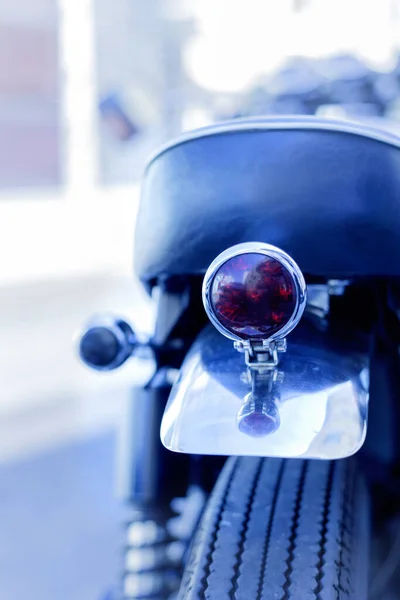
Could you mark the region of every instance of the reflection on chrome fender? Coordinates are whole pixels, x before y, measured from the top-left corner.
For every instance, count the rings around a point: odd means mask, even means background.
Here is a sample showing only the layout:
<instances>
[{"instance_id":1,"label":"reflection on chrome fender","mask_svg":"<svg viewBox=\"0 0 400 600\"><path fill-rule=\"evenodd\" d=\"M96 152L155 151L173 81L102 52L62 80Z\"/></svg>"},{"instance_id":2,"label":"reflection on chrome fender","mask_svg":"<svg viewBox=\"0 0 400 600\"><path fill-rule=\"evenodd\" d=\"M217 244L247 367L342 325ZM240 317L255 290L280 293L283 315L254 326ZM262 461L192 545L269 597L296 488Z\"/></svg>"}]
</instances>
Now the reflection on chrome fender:
<instances>
[{"instance_id":1,"label":"reflection on chrome fender","mask_svg":"<svg viewBox=\"0 0 400 600\"><path fill-rule=\"evenodd\" d=\"M280 426L280 419L278 406L280 399L280 385L283 380L284 374L277 369L253 368L247 370L247 377L248 381L251 386L251 392L245 396L243 404L240 409L237 416L237 421L238 429L243 433L252 437L262 437L276 432Z\"/></svg>"},{"instance_id":2,"label":"reflection on chrome fender","mask_svg":"<svg viewBox=\"0 0 400 600\"><path fill-rule=\"evenodd\" d=\"M305 319L291 337L291 343L278 368L272 371L247 369L240 354L233 349L230 342L210 326L198 338L184 362L180 375L171 392L162 423L161 438L165 446L173 451L199 454L301 457L329 459L345 457L355 453L362 445L366 435L368 404L368 363L366 350L361 342L355 347L353 334L350 342L344 340L333 340Z\"/></svg>"}]
</instances>

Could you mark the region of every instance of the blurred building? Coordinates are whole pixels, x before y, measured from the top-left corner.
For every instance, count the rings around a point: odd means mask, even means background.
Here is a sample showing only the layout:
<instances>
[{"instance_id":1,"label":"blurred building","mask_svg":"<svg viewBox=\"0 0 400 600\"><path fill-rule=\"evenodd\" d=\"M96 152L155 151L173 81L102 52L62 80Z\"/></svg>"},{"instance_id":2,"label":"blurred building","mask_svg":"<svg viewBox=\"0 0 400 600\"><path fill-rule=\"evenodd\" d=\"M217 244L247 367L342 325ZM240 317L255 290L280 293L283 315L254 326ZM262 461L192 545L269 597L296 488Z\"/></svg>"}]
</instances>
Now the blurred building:
<instances>
[{"instance_id":1,"label":"blurred building","mask_svg":"<svg viewBox=\"0 0 400 600\"><path fill-rule=\"evenodd\" d=\"M159 145L180 132L182 125L182 113L187 102L188 82L182 58L185 41L193 33L193 21L189 18L179 18L171 1L161 0L121 0L117 3L112 3L107 0L99 0L95 5L95 36L99 103L114 105L114 111L100 112L100 166L101 180L106 183L134 180L140 176L148 155Z\"/></svg>"},{"instance_id":2,"label":"blurred building","mask_svg":"<svg viewBox=\"0 0 400 600\"><path fill-rule=\"evenodd\" d=\"M56 0L14 0L0 3L0 188L25 187L55 185L60 184L60 135L58 49L58 13Z\"/></svg>"}]
</instances>

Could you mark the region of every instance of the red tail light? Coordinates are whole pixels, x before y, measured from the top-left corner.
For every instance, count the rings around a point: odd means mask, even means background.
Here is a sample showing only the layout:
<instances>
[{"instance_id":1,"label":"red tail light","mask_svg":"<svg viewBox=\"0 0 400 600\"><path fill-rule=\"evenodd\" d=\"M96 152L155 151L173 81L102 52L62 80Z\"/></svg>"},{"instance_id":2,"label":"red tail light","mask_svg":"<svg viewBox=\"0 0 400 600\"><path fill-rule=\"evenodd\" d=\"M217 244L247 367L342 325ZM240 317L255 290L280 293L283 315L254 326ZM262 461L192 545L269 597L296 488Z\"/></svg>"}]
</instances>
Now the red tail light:
<instances>
[{"instance_id":1,"label":"red tail light","mask_svg":"<svg viewBox=\"0 0 400 600\"><path fill-rule=\"evenodd\" d=\"M237 245L222 253L211 265L206 274L203 289L203 299L208 316L217 328L228 337L237 340L264 340L282 338L294 328L300 318L305 306L305 282L299 267L286 253L272 246L256 243Z\"/></svg>"}]
</instances>

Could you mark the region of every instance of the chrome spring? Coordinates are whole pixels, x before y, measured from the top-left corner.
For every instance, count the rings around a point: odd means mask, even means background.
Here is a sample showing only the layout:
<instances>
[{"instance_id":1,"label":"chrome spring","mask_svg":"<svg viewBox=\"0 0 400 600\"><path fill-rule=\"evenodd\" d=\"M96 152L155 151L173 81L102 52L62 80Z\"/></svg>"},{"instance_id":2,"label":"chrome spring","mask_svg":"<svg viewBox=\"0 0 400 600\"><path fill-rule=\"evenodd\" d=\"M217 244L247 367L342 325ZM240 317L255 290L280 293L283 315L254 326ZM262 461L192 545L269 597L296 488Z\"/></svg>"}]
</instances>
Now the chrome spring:
<instances>
[{"instance_id":1,"label":"chrome spring","mask_svg":"<svg viewBox=\"0 0 400 600\"><path fill-rule=\"evenodd\" d=\"M183 560L186 544L171 533L170 523L177 515L170 509L163 510L157 509L142 510L134 512L126 527L122 588L120 597L124 600L171 600L178 591L182 572Z\"/></svg>"},{"instance_id":2,"label":"chrome spring","mask_svg":"<svg viewBox=\"0 0 400 600\"><path fill-rule=\"evenodd\" d=\"M132 509L126 528L123 576L118 600L172 600L177 597L184 566L185 556L187 548L199 519L205 502L205 495L198 487L190 487L185 498L176 498L171 502L171 507L159 508L150 507L137 509Z\"/></svg>"}]
</instances>

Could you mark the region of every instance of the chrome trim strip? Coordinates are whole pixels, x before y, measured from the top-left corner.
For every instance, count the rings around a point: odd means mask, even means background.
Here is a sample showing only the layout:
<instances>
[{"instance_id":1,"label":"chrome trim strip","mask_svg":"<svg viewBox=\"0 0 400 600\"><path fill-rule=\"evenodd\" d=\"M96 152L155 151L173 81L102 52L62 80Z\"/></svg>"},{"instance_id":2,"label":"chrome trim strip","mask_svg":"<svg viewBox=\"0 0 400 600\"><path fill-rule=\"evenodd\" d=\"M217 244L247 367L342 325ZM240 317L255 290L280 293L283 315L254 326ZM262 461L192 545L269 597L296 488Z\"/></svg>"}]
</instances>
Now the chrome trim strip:
<instances>
[{"instance_id":1,"label":"chrome trim strip","mask_svg":"<svg viewBox=\"0 0 400 600\"><path fill-rule=\"evenodd\" d=\"M169 142L164 145L150 157L146 167L146 171L155 160L167 151L175 147L199 138L222 134L229 134L242 131L283 130L302 130L325 131L351 134L356 135L391 145L400 149L400 137L395 134L356 122L327 119L306 116L300 117L292 117L288 116L280 119L265 117L267 118L240 118L234 121L229 121L186 132L174 140Z\"/></svg>"}]
</instances>

